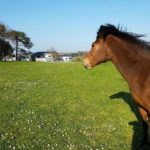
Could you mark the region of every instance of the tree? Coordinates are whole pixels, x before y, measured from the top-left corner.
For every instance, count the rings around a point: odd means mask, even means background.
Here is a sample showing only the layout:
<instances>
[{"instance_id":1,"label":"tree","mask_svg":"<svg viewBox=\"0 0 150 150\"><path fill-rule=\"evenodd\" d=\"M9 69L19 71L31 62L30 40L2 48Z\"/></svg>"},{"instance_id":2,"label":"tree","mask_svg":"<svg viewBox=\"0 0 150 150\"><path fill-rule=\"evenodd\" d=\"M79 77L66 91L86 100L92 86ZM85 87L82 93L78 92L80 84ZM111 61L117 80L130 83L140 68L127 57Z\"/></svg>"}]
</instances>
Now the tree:
<instances>
[{"instance_id":1,"label":"tree","mask_svg":"<svg viewBox=\"0 0 150 150\"><path fill-rule=\"evenodd\" d=\"M0 60L5 59L7 55L8 56L11 56L13 52L13 49L9 42L4 40L0 38Z\"/></svg>"},{"instance_id":2,"label":"tree","mask_svg":"<svg viewBox=\"0 0 150 150\"><path fill-rule=\"evenodd\" d=\"M6 28L4 24L0 24L0 35L1 35L6 32Z\"/></svg>"},{"instance_id":3,"label":"tree","mask_svg":"<svg viewBox=\"0 0 150 150\"><path fill-rule=\"evenodd\" d=\"M7 55L8 56L11 56L13 52L13 48L12 47L8 41L7 39L6 41L7 37L7 32L8 28L3 24L0 24L0 60L5 59Z\"/></svg>"},{"instance_id":4,"label":"tree","mask_svg":"<svg viewBox=\"0 0 150 150\"><path fill-rule=\"evenodd\" d=\"M18 60L18 51L20 46L26 47L26 48L30 49L33 45L33 44L30 39L24 32L13 30L12 30L8 32L7 35L10 40L12 40L13 44L15 45L16 55L16 60Z\"/></svg>"},{"instance_id":5,"label":"tree","mask_svg":"<svg viewBox=\"0 0 150 150\"><path fill-rule=\"evenodd\" d=\"M16 55L16 60L18 60L18 49L19 51L20 47L24 47L30 49L33 45L33 44L28 36L23 32L9 29L8 27L3 24L0 23L0 34L1 46L3 42L3 46L1 47L5 46L4 47L6 46L7 48L11 46L10 43L14 45L15 45Z\"/></svg>"},{"instance_id":6,"label":"tree","mask_svg":"<svg viewBox=\"0 0 150 150\"><path fill-rule=\"evenodd\" d=\"M49 52L52 54L52 55L55 61L58 60L60 60L60 56L58 52L56 51L54 47L52 47L46 51Z\"/></svg>"},{"instance_id":7,"label":"tree","mask_svg":"<svg viewBox=\"0 0 150 150\"><path fill-rule=\"evenodd\" d=\"M7 28L6 27L4 24L0 24L0 38L3 39L6 37Z\"/></svg>"}]
</instances>

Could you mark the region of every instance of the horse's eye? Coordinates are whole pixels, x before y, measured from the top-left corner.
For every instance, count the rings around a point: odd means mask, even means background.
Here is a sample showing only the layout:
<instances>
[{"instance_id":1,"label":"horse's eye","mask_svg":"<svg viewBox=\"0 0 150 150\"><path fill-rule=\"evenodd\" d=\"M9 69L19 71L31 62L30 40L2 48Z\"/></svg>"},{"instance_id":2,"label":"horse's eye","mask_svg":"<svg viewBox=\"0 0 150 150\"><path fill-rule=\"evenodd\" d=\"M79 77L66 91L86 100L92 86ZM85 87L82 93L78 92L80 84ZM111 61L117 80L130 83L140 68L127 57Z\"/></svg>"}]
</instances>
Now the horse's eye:
<instances>
[{"instance_id":1,"label":"horse's eye","mask_svg":"<svg viewBox=\"0 0 150 150\"><path fill-rule=\"evenodd\" d=\"M92 44L92 49L94 46L94 44Z\"/></svg>"}]
</instances>

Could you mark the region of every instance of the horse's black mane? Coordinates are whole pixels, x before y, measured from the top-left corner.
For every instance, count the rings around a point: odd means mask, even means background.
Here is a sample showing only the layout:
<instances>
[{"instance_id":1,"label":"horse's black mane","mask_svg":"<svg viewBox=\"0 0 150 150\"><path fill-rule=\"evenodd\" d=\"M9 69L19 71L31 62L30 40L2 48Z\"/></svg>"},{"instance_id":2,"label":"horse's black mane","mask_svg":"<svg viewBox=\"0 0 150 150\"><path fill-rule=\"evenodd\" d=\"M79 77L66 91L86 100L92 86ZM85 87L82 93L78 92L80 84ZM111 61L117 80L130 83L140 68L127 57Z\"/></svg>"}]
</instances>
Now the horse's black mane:
<instances>
[{"instance_id":1,"label":"horse's black mane","mask_svg":"<svg viewBox=\"0 0 150 150\"><path fill-rule=\"evenodd\" d=\"M125 40L131 42L142 46L142 47L150 49L150 43L139 38L144 37L144 35L134 33L123 31L122 28L118 27L120 26L116 27L115 26L110 24L107 24L105 25L100 26L100 29L98 30L96 39L99 40L97 39L101 38L105 40L108 34L109 36L110 34Z\"/></svg>"}]
</instances>

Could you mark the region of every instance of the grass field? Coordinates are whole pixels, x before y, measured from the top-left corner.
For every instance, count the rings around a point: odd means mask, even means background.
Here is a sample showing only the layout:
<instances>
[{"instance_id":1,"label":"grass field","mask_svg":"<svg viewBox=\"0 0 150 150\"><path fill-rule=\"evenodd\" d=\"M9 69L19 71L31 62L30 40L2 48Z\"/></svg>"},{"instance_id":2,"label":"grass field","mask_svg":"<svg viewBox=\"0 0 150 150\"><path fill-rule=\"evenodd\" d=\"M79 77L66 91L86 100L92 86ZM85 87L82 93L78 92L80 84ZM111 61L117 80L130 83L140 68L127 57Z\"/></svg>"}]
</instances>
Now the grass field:
<instances>
[{"instance_id":1,"label":"grass field","mask_svg":"<svg viewBox=\"0 0 150 150\"><path fill-rule=\"evenodd\" d=\"M29 62L31 63L23 62L10 62L2 63L1 61L0 66L0 150L18 149L33 150L101 150L137 150L142 137L141 136L141 127L137 120L133 107L134 105L129 94L127 85L115 68L110 62L97 67L90 71L83 68L82 64L78 63L41 63Z\"/></svg>"}]
</instances>

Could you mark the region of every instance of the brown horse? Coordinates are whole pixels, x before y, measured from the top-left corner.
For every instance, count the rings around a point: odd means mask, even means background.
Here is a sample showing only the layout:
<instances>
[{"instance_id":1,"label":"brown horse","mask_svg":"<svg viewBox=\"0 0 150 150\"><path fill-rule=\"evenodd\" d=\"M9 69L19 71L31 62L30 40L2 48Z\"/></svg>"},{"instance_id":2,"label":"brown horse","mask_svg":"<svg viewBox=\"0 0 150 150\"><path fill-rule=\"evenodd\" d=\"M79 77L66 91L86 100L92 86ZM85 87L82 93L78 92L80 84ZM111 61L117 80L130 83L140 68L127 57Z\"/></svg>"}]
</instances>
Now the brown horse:
<instances>
[{"instance_id":1,"label":"brown horse","mask_svg":"<svg viewBox=\"0 0 150 150\"><path fill-rule=\"evenodd\" d=\"M137 105L142 118L142 124L144 133L143 144L146 144L150 142L150 87L150 47L149 43L139 38L143 36L142 35L130 33L123 31L118 28L117 28L113 25L107 24L105 25L100 27L99 31L98 31L96 40L92 45L91 49L84 57L84 66L88 69L90 69L99 64L103 63L107 61L111 61L116 67L121 74L127 82L130 90L131 95L133 99Z\"/></svg>"}]
</instances>

